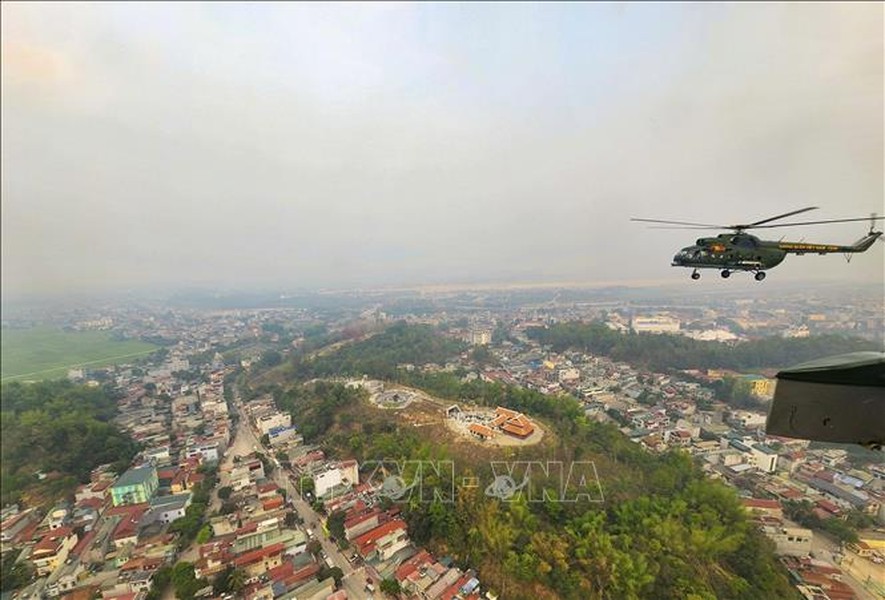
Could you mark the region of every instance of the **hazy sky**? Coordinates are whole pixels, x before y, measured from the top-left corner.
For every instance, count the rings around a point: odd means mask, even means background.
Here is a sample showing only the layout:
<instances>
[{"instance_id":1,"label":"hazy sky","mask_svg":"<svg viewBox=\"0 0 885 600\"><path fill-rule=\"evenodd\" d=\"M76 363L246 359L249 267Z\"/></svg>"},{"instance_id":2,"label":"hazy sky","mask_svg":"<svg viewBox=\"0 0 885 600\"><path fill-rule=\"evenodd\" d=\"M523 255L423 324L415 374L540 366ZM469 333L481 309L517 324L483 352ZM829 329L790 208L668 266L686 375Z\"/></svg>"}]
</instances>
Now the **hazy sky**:
<instances>
[{"instance_id":1,"label":"hazy sky","mask_svg":"<svg viewBox=\"0 0 885 600\"><path fill-rule=\"evenodd\" d=\"M344 286L469 282L685 280L687 285L726 286L713 272L695 285L686 271L668 266L675 251L696 239L693 231L651 230L627 220L632 216L743 223L812 204L822 207L813 218L862 216L883 211L883 4L2 4L2 283L4 292L118 288L140 284L224 284L230 286ZM846 263L841 256L791 257L769 276L784 279L882 281L885 244ZM864 233L867 224L766 231L771 236L850 244ZM750 277L731 279L736 288L754 285Z\"/></svg>"}]
</instances>

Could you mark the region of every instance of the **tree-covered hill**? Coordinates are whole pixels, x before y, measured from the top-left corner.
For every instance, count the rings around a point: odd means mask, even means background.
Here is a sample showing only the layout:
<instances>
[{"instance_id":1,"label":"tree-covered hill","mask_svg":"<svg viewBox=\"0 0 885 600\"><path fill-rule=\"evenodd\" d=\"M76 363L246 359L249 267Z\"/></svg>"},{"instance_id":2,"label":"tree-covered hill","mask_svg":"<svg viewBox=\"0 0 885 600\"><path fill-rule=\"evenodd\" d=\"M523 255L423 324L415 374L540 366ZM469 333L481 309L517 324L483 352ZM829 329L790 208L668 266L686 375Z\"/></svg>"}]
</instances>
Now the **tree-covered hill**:
<instances>
[{"instance_id":1,"label":"tree-covered hill","mask_svg":"<svg viewBox=\"0 0 885 600\"><path fill-rule=\"evenodd\" d=\"M87 481L90 471L99 464L118 463L118 468L125 468L137 451L137 444L110 421L116 410L114 400L106 390L78 385L65 381L48 381L33 384L9 383L0 387L0 447L2 451L0 470L2 477L2 499L4 503L26 496L54 496L67 492L80 481ZM44 481L38 480L37 472L47 475Z\"/></svg>"},{"instance_id":2,"label":"tree-covered hill","mask_svg":"<svg viewBox=\"0 0 885 600\"><path fill-rule=\"evenodd\" d=\"M447 374L417 376L409 383L480 404L509 406L540 418L554 443L498 450L441 437L430 426L417 430L402 413L372 408L359 393L340 384L292 382L274 394L281 408L320 419L322 426L310 436L332 455L361 461L454 460L454 478L443 470L434 480L444 491L455 485L454 502L424 501L414 497L402 507L412 539L440 556L451 555L460 565L476 568L485 586L508 598L620 599L625 598L792 598L796 596L768 541L749 522L734 491L720 483L707 480L687 455L677 453L655 456L644 451L611 426L591 423L584 419L574 398L544 396L532 391L478 382L463 384ZM503 501L484 495L483 488L494 478L489 457L501 455L490 460L545 461L591 461L596 465L605 502L562 502L557 499ZM533 480L530 488L537 499L548 482ZM479 487L465 483L476 477Z\"/></svg>"},{"instance_id":3,"label":"tree-covered hill","mask_svg":"<svg viewBox=\"0 0 885 600\"><path fill-rule=\"evenodd\" d=\"M816 336L805 338L781 338L773 337L738 343L731 345L713 341L699 341L681 335L621 333L612 330L600 322L586 323L577 321L557 324L546 328L534 328L527 331L528 336L558 352L569 349L575 349L650 368L654 370L726 368L736 370L747 370L767 368L783 368L825 356L865 350L882 350L875 343L867 340L836 335Z\"/></svg>"},{"instance_id":4,"label":"tree-covered hill","mask_svg":"<svg viewBox=\"0 0 885 600\"><path fill-rule=\"evenodd\" d=\"M392 325L382 332L368 339L343 347L332 353L319 357L312 361L300 365L299 374L319 377L337 375L356 375L367 374L381 378L391 378L396 375L396 365L407 364L444 363L462 351L462 344L435 333L432 327L425 325L412 325L401 321Z\"/></svg>"}]
</instances>

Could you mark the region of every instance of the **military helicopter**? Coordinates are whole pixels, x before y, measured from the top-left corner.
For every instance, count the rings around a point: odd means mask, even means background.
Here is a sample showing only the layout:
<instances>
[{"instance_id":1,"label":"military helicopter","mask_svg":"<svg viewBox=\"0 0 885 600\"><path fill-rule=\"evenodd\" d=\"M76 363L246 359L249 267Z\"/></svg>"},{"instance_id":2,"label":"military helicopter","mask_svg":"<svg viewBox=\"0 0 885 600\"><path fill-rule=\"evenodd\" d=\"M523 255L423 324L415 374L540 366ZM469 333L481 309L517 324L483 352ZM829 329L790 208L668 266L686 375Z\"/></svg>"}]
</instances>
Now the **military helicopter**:
<instances>
[{"instance_id":1,"label":"military helicopter","mask_svg":"<svg viewBox=\"0 0 885 600\"><path fill-rule=\"evenodd\" d=\"M774 221L816 209L819 207L807 207L751 223L734 225L716 225L679 221L637 218L632 217L631 221L680 226L667 228L690 229L730 229L733 233L722 233L714 237L698 238L694 245L682 249L673 258L672 266L692 268L691 279L696 280L700 278L699 269L720 269L720 276L727 279L733 271L751 271L758 282L766 278L765 271L779 265L788 254L814 254L844 253L849 262L852 254L867 251L884 233L874 229L875 221L883 218L874 214L868 217L770 224ZM870 219L870 229L868 233L852 245L820 244L815 243L763 240L746 232L746 230L863 221Z\"/></svg>"}]
</instances>

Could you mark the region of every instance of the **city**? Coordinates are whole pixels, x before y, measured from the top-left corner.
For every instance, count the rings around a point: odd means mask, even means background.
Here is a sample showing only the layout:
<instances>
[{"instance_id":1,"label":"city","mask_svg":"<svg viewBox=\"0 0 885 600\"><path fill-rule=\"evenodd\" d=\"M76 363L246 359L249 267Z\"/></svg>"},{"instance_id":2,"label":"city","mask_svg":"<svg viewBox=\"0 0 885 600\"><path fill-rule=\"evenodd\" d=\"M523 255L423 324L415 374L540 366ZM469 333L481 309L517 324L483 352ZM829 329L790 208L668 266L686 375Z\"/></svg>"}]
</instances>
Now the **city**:
<instances>
[{"instance_id":1,"label":"city","mask_svg":"<svg viewBox=\"0 0 885 600\"><path fill-rule=\"evenodd\" d=\"M662 296L614 304L597 291L557 290L520 302L511 291L423 295L430 307L393 316L386 311L406 303L406 295L349 297L350 308L178 309L125 306L51 314L55 325L74 330L99 330L163 343L159 350L130 364L68 370L68 381L115 391L117 413L113 421L138 443L138 453L123 473L102 464L91 471L88 480L50 504L16 503L3 508L3 551L34 576L18 598L89 597L97 591L105 598L235 595L247 598L372 598L394 589L405 598L496 598L502 590L468 565L460 566L410 541L408 524L385 484L352 456L324 443L304 443L311 415L285 409L279 389L262 382L292 360L325 360L398 328L429 327L456 350L442 362L398 364L397 370L417 383L438 376L531 390L551 399L575 398L586 420L614 424L630 441L650 454L677 452L690 456L708 478L724 481L738 492L749 517L771 542L797 588L809 597L873 598L885 572L885 471L875 454L764 434L766 407L775 383L773 370L671 369L663 372L575 349L556 350L539 341L540 333L577 322L597 323L619 336L680 336L715 344L735 344L781 330L783 341L827 334L882 336L882 298L860 292L852 305L812 294L800 310L789 296L777 301L693 302ZM449 436L447 444L489 449L541 443L550 426L543 416L498 409L485 413L467 397L454 403L434 397L434 387L374 380L358 373L326 379L343 383L347 401L427 427L427 436ZM33 324L36 314L3 321L9 330ZM834 522L859 524L859 530L823 526Z\"/></svg>"},{"instance_id":2,"label":"city","mask_svg":"<svg viewBox=\"0 0 885 600\"><path fill-rule=\"evenodd\" d=\"M0 263L0 600L885 600L885 162L885 3L423 2L50 2L0 1Z\"/></svg>"}]
</instances>

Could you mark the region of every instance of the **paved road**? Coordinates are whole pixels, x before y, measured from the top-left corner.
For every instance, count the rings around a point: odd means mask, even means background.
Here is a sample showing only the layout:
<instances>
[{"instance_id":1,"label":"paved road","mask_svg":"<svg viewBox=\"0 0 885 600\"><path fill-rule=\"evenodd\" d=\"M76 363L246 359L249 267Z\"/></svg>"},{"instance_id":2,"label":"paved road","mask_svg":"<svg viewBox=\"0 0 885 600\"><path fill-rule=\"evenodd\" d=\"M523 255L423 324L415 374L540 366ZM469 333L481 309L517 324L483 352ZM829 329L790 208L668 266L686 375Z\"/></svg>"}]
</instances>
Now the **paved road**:
<instances>
[{"instance_id":1,"label":"paved road","mask_svg":"<svg viewBox=\"0 0 885 600\"><path fill-rule=\"evenodd\" d=\"M349 599L360 600L372 598L364 589L366 581L364 566L356 568L348 562L335 543L325 537L320 522L320 517L300 495L292 484L289 478L291 472L276 466L270 476L280 488L286 490L288 499L291 499L296 510L306 527L311 529L328 557L343 573L342 587L346 590ZM240 416L234 441L228 454L232 457L235 453L244 454L251 452L254 446L260 446L259 437L248 422L248 418L243 410L241 401L236 396L235 405ZM234 452L234 448L240 449ZM271 460L275 461L271 454Z\"/></svg>"},{"instance_id":2,"label":"paved road","mask_svg":"<svg viewBox=\"0 0 885 600\"><path fill-rule=\"evenodd\" d=\"M842 581L849 585L857 596L858 600L878 600L876 596L867 589L859 580L854 577L846 570L845 565L841 565L837 563L834 555L840 551L840 545L818 531L812 531L812 550L815 559L825 562L830 565L840 568L843 572Z\"/></svg>"}]
</instances>

